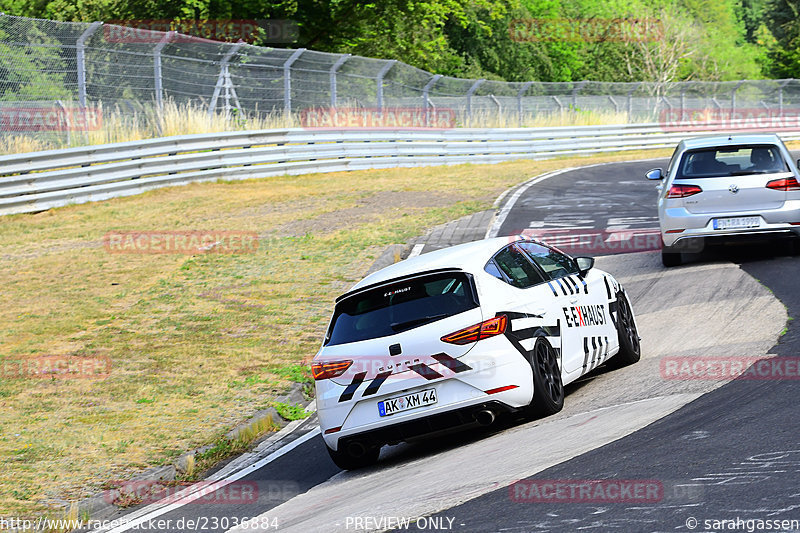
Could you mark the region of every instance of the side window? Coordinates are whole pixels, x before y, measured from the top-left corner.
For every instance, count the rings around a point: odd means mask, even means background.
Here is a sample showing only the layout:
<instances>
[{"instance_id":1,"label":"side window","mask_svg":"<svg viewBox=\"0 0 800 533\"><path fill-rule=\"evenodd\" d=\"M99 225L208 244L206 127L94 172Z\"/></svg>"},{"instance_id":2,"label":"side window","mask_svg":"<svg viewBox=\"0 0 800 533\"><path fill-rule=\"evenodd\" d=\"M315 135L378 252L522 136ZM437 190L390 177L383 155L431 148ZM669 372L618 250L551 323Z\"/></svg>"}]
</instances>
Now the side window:
<instances>
[{"instance_id":1,"label":"side window","mask_svg":"<svg viewBox=\"0 0 800 533\"><path fill-rule=\"evenodd\" d=\"M560 278L572 274L576 274L580 271L573 260L565 255L543 245L531 242L518 242L518 246L524 250L541 269L552 279Z\"/></svg>"},{"instance_id":2,"label":"side window","mask_svg":"<svg viewBox=\"0 0 800 533\"><path fill-rule=\"evenodd\" d=\"M540 273L524 254L513 245L507 247L494 256L494 261L498 268L508 276L512 285L518 288L526 288L541 283L545 281Z\"/></svg>"},{"instance_id":3,"label":"side window","mask_svg":"<svg viewBox=\"0 0 800 533\"><path fill-rule=\"evenodd\" d=\"M499 279L502 281L505 281L505 279L494 260L490 260L486 265L484 269L486 272Z\"/></svg>"},{"instance_id":4,"label":"side window","mask_svg":"<svg viewBox=\"0 0 800 533\"><path fill-rule=\"evenodd\" d=\"M679 151L680 146L674 150L674 151L669 162L667 170L665 176L667 176L671 175L671 173L678 159Z\"/></svg>"}]
</instances>

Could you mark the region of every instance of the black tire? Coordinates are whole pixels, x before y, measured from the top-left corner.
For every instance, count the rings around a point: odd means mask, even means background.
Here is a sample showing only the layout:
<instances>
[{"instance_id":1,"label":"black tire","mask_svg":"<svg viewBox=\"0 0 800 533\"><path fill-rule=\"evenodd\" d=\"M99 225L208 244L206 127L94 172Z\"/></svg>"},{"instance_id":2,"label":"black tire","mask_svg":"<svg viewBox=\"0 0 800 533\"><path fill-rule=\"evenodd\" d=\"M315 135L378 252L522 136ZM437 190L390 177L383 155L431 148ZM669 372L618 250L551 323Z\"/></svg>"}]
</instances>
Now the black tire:
<instances>
[{"instance_id":1,"label":"black tire","mask_svg":"<svg viewBox=\"0 0 800 533\"><path fill-rule=\"evenodd\" d=\"M663 266L668 268L678 266L682 264L682 253L678 251L675 251L672 247L662 246L661 255L662 262Z\"/></svg>"},{"instance_id":2,"label":"black tire","mask_svg":"<svg viewBox=\"0 0 800 533\"><path fill-rule=\"evenodd\" d=\"M639 336L633 316L633 312L626 296L622 291L617 294L617 330L620 349L618 353L608 361L611 368L618 368L639 362L641 355L641 350Z\"/></svg>"},{"instance_id":3,"label":"black tire","mask_svg":"<svg viewBox=\"0 0 800 533\"><path fill-rule=\"evenodd\" d=\"M327 450L335 465L344 470L353 470L373 465L377 462L380 452L380 447L376 446L368 447L363 454L356 456L350 453L341 446L339 450L334 451L326 445Z\"/></svg>"},{"instance_id":4,"label":"black tire","mask_svg":"<svg viewBox=\"0 0 800 533\"><path fill-rule=\"evenodd\" d=\"M527 409L528 415L536 417L545 417L559 412L563 408L564 398L564 389L561 377L561 373L556 352L545 338L538 336L532 350L530 363L532 368L534 392L532 401Z\"/></svg>"}]
</instances>

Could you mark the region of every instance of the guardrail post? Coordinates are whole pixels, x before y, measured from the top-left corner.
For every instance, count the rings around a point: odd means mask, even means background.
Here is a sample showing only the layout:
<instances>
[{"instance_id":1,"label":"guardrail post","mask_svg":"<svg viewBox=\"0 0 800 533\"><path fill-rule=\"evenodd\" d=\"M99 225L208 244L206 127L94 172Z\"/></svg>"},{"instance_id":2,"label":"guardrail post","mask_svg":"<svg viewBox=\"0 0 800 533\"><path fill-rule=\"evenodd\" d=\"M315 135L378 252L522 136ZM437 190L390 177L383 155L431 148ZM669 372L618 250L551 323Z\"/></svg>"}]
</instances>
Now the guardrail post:
<instances>
[{"instance_id":1,"label":"guardrail post","mask_svg":"<svg viewBox=\"0 0 800 533\"><path fill-rule=\"evenodd\" d=\"M517 101L519 121L519 126L522 127L523 123L523 116L522 97L524 93L528 90L533 83L534 82L530 81L524 83L518 92L517 97Z\"/></svg>"},{"instance_id":2,"label":"guardrail post","mask_svg":"<svg viewBox=\"0 0 800 533\"><path fill-rule=\"evenodd\" d=\"M220 71L208 109L208 114L210 118L216 110L218 98L223 87L225 88L225 110L226 118L228 117L230 108L230 101L232 84L230 80L229 69L229 63L231 59L240 49L244 42L240 38L239 42L232 45L230 50L225 54L220 63ZM238 106L238 97L233 88L233 94Z\"/></svg>"},{"instance_id":3,"label":"guardrail post","mask_svg":"<svg viewBox=\"0 0 800 533\"><path fill-rule=\"evenodd\" d=\"M480 85L486 81L485 79L480 79L475 81L469 89L466 94L466 109L467 117L471 120L472 111L472 107L471 105L472 101L472 97Z\"/></svg>"},{"instance_id":4,"label":"guardrail post","mask_svg":"<svg viewBox=\"0 0 800 533\"><path fill-rule=\"evenodd\" d=\"M337 72L343 65L351 56L350 54L345 54L340 57L334 64L331 68L330 73L330 96L331 108L337 108Z\"/></svg>"},{"instance_id":5,"label":"guardrail post","mask_svg":"<svg viewBox=\"0 0 800 533\"><path fill-rule=\"evenodd\" d=\"M165 33L161 40L157 44L153 50L154 58L154 88L157 107L159 112L163 109L163 93L161 59L161 53L163 49L172 39L176 32L174 31L170 31Z\"/></svg>"},{"instance_id":6,"label":"guardrail post","mask_svg":"<svg viewBox=\"0 0 800 533\"><path fill-rule=\"evenodd\" d=\"M430 88L434 86L437 81L443 76L438 74L433 76L423 88L423 101L425 109L425 122L426 126L430 126L430 102L428 97Z\"/></svg>"},{"instance_id":7,"label":"guardrail post","mask_svg":"<svg viewBox=\"0 0 800 533\"><path fill-rule=\"evenodd\" d=\"M85 43L96 31L103 23L101 22L93 22L81 35L77 40L76 45L76 61L79 103L81 108L85 108L87 104L86 76L85 53Z\"/></svg>"},{"instance_id":8,"label":"guardrail post","mask_svg":"<svg viewBox=\"0 0 800 533\"><path fill-rule=\"evenodd\" d=\"M304 47L296 50L286 61L283 65L284 83L284 110L287 117L291 114L292 107L291 98L291 66L306 50Z\"/></svg>"},{"instance_id":9,"label":"guardrail post","mask_svg":"<svg viewBox=\"0 0 800 533\"><path fill-rule=\"evenodd\" d=\"M383 106L383 81L385 76L388 72L397 62L397 60L390 60L382 67L378 74L376 79L377 87L377 109L379 114L383 113L382 112Z\"/></svg>"}]
</instances>

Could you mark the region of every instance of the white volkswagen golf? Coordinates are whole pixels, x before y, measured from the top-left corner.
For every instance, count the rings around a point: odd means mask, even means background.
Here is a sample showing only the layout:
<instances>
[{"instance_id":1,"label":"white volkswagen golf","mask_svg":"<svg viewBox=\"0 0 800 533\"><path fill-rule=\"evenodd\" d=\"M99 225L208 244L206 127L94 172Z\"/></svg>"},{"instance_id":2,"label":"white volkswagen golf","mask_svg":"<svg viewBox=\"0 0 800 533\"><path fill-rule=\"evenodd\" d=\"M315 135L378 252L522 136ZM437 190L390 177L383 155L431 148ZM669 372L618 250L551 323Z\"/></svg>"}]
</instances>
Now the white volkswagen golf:
<instances>
[{"instance_id":1,"label":"white volkswagen golf","mask_svg":"<svg viewBox=\"0 0 800 533\"><path fill-rule=\"evenodd\" d=\"M572 258L540 242L519 237L490 239L459 245L402 261L366 277L338 300L322 347L312 362L318 412L324 441L335 464L349 470L376 462L381 446L455 429L491 424L499 413L522 411L544 417L562 409L565 385L607 362L619 366L638 362L640 355L639 336L630 303L622 287L611 275L593 267L594 259L586 257Z\"/></svg>"},{"instance_id":2,"label":"white volkswagen golf","mask_svg":"<svg viewBox=\"0 0 800 533\"><path fill-rule=\"evenodd\" d=\"M698 137L680 142L673 154L666 172L659 168L651 170L646 175L649 180L659 180L658 212L663 244L662 261L665 267L677 266L683 261L682 253L702 250L705 243L725 242L751 238L795 237L791 242L796 251L800 228L800 174L782 140L776 134L735 134Z\"/></svg>"}]
</instances>

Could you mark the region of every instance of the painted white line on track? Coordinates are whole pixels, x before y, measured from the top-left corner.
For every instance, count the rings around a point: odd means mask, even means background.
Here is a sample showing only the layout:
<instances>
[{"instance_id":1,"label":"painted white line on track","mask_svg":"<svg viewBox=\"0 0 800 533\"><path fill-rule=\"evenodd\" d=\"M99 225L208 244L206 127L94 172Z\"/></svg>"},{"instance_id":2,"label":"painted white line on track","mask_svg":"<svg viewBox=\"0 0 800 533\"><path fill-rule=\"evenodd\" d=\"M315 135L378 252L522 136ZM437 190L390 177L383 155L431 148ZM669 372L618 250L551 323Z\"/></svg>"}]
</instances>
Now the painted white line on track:
<instances>
[{"instance_id":1,"label":"painted white line on track","mask_svg":"<svg viewBox=\"0 0 800 533\"><path fill-rule=\"evenodd\" d=\"M203 483L201 487L192 487L170 496L170 499L178 499L180 503L173 503L160 506L156 503L143 509L139 512L133 513L131 517L120 517L118 521L126 520L125 523L111 529L95 529L95 533L120 533L135 528L140 525L179 508L226 486L250 474L291 451L321 433L318 425L317 427L262 459L238 471L223 479L207 484Z\"/></svg>"},{"instance_id":2,"label":"painted white line on track","mask_svg":"<svg viewBox=\"0 0 800 533\"><path fill-rule=\"evenodd\" d=\"M518 187L501 209L486 232L485 237L490 238L498 236L500 229L516 203L521 196L530 187L551 177L576 169L578 167L570 167L568 168L554 171L540 175L530 179Z\"/></svg>"},{"instance_id":3,"label":"painted white line on track","mask_svg":"<svg viewBox=\"0 0 800 533\"><path fill-rule=\"evenodd\" d=\"M499 204L513 189L514 192L494 219L492 223L487 230L484 238L492 238L498 236L500 229L518 200L530 187L547 179L574 170L582 170L598 166L623 163L635 163L660 160L665 158L647 158L645 159L626 161L616 161L592 164L576 167L570 167L542 174L529 179L521 185L515 190L512 188L502 193L495 202Z\"/></svg>"}]
</instances>

